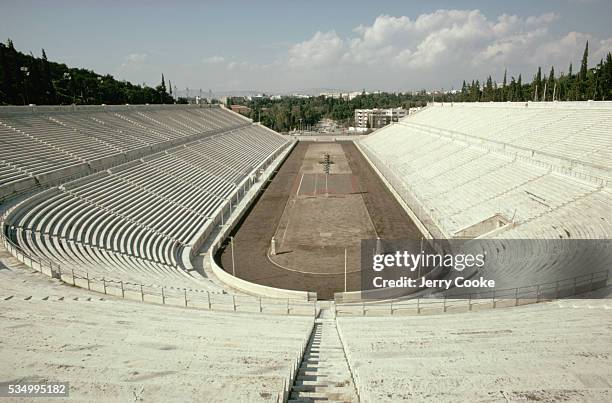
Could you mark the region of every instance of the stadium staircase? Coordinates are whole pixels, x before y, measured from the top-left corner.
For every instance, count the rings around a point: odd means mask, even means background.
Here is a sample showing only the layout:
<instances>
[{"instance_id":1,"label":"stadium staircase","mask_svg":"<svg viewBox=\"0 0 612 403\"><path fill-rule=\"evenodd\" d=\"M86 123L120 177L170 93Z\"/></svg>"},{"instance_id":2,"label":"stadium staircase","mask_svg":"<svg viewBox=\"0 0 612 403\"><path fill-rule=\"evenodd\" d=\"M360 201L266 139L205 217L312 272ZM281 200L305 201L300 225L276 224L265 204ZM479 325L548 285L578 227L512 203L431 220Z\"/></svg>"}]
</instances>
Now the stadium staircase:
<instances>
[{"instance_id":1,"label":"stadium staircase","mask_svg":"<svg viewBox=\"0 0 612 403\"><path fill-rule=\"evenodd\" d=\"M322 309L318 319L316 319L315 324L292 387L288 401L294 403L301 403L318 401L339 402L358 402L359 400L351 371L347 359L343 343L338 332L336 320L332 315L332 310Z\"/></svg>"}]
</instances>

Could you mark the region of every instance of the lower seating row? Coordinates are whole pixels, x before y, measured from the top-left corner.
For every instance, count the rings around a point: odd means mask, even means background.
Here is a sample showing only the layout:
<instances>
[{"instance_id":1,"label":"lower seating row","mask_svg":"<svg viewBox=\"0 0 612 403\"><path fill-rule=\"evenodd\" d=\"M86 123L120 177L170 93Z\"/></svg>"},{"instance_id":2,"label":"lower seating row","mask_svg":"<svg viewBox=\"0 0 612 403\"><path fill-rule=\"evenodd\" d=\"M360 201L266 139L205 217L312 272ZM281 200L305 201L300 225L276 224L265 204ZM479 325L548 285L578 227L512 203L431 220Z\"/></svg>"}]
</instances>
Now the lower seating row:
<instances>
[{"instance_id":1,"label":"lower seating row","mask_svg":"<svg viewBox=\"0 0 612 403\"><path fill-rule=\"evenodd\" d=\"M544 303L519 308L486 310L476 313L461 313L431 316L389 317L338 317L338 328L361 400L370 402L423 401L519 401L528 400L609 401L612 391L605 374L612 374L612 364L608 358L612 353L612 344L606 328L612 325L608 300L589 300L587 304Z\"/></svg>"},{"instance_id":2,"label":"lower seating row","mask_svg":"<svg viewBox=\"0 0 612 403\"><path fill-rule=\"evenodd\" d=\"M74 401L114 402L139 400L148 401L173 401L274 402L285 384L291 383L290 374L312 327L313 318L295 316L233 313L187 309L99 297L84 290L48 290L28 282L27 290L21 277L16 287L23 294L11 297L4 292L0 299L0 308L3 312L0 330L4 338L0 371L16 379L31 379L32 373L49 374L50 378L68 382L70 398ZM0 272L0 281L6 285L8 269ZM71 298L57 292L71 292Z\"/></svg>"}]
</instances>

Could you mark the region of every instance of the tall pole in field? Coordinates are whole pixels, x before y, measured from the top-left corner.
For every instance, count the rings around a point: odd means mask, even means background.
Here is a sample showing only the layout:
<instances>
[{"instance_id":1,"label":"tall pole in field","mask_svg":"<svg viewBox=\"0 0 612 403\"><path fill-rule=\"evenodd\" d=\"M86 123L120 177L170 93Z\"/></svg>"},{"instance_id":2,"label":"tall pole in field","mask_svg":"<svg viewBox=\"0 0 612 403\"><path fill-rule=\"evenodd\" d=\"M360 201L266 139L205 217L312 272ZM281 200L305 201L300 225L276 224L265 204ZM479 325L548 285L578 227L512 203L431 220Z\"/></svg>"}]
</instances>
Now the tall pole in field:
<instances>
[{"instance_id":1,"label":"tall pole in field","mask_svg":"<svg viewBox=\"0 0 612 403\"><path fill-rule=\"evenodd\" d=\"M344 260L344 292L347 292L347 250L345 247Z\"/></svg>"},{"instance_id":2,"label":"tall pole in field","mask_svg":"<svg viewBox=\"0 0 612 403\"><path fill-rule=\"evenodd\" d=\"M230 237L231 248L231 252L232 268L233 275L235 278L235 267L234 250L234 236Z\"/></svg>"},{"instance_id":3,"label":"tall pole in field","mask_svg":"<svg viewBox=\"0 0 612 403\"><path fill-rule=\"evenodd\" d=\"M421 237L420 248L420 252L424 252L423 247L423 237ZM421 266L419 263L418 268L418 272L417 277L420 278L421 276Z\"/></svg>"}]
</instances>

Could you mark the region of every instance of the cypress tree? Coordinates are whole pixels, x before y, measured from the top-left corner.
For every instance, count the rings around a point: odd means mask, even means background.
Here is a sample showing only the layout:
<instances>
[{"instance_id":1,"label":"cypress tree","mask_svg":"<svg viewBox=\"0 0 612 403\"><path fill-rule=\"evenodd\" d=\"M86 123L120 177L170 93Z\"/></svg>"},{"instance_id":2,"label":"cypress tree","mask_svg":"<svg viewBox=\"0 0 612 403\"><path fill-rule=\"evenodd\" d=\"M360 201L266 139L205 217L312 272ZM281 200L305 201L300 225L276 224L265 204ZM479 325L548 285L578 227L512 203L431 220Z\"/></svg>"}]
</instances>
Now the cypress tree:
<instances>
[{"instance_id":1,"label":"cypress tree","mask_svg":"<svg viewBox=\"0 0 612 403\"><path fill-rule=\"evenodd\" d=\"M39 104L46 102L42 95L43 91L41 85L41 75L39 66L35 57L30 53L31 58L29 61L28 72L29 74L26 78L27 85L28 91L28 103L32 103Z\"/></svg>"},{"instance_id":2,"label":"cypress tree","mask_svg":"<svg viewBox=\"0 0 612 403\"><path fill-rule=\"evenodd\" d=\"M580 80L585 81L586 81L587 76L588 64L588 42L587 40L586 44L581 63L580 78Z\"/></svg>"},{"instance_id":3,"label":"cypress tree","mask_svg":"<svg viewBox=\"0 0 612 403\"><path fill-rule=\"evenodd\" d=\"M508 101L515 101L516 83L515 78L511 76L511 80L508 91L507 92L506 97Z\"/></svg>"},{"instance_id":4,"label":"cypress tree","mask_svg":"<svg viewBox=\"0 0 612 403\"><path fill-rule=\"evenodd\" d=\"M22 103L22 91L20 66L18 64L17 52L14 47L13 41L8 38L5 50L5 63L7 66L6 74L7 92L6 90L8 103L13 104L18 104Z\"/></svg>"},{"instance_id":5,"label":"cypress tree","mask_svg":"<svg viewBox=\"0 0 612 403\"><path fill-rule=\"evenodd\" d=\"M604 95L605 99L610 100L612 99L612 53L609 52L606 57L606 61L603 68L604 72L603 71L604 89Z\"/></svg>"},{"instance_id":6,"label":"cypress tree","mask_svg":"<svg viewBox=\"0 0 612 403\"><path fill-rule=\"evenodd\" d=\"M538 67L538 70L532 82L531 88L533 96L533 101L538 101L542 99L541 94L543 91L542 84L542 80L541 67Z\"/></svg>"},{"instance_id":7,"label":"cypress tree","mask_svg":"<svg viewBox=\"0 0 612 403\"><path fill-rule=\"evenodd\" d=\"M506 101L507 99L506 95L507 89L506 90L507 82L507 69L505 69L504 72L502 88L501 93L501 101Z\"/></svg>"},{"instance_id":8,"label":"cypress tree","mask_svg":"<svg viewBox=\"0 0 612 403\"><path fill-rule=\"evenodd\" d=\"M494 99L493 94L493 84L492 77L489 75L486 82L484 101L493 101Z\"/></svg>"},{"instance_id":9,"label":"cypress tree","mask_svg":"<svg viewBox=\"0 0 612 403\"><path fill-rule=\"evenodd\" d=\"M13 96L12 92L11 67L9 61L8 50L4 44L0 43L0 67L2 70L1 82L0 93L0 104L10 104Z\"/></svg>"},{"instance_id":10,"label":"cypress tree","mask_svg":"<svg viewBox=\"0 0 612 403\"><path fill-rule=\"evenodd\" d=\"M545 94L546 98L546 99L553 100L554 102L553 95L557 96L554 93L556 80L555 79L555 75L554 66L551 66L551 70L548 77L547 92L549 95Z\"/></svg>"},{"instance_id":11,"label":"cypress tree","mask_svg":"<svg viewBox=\"0 0 612 403\"><path fill-rule=\"evenodd\" d=\"M41 87L44 91L43 98L43 102L50 104L56 104L56 92L52 80L49 62L46 53L44 49L42 49L41 74Z\"/></svg>"}]
</instances>

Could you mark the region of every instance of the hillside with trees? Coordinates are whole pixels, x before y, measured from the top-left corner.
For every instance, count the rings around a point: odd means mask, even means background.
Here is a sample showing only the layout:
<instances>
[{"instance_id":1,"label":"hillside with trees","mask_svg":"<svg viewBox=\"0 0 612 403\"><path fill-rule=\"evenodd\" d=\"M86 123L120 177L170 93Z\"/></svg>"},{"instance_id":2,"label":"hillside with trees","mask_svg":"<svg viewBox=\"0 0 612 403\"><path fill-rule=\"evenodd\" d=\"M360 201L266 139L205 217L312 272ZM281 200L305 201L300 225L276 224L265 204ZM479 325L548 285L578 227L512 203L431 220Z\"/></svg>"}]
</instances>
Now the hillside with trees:
<instances>
[{"instance_id":1,"label":"hillside with trees","mask_svg":"<svg viewBox=\"0 0 612 403\"><path fill-rule=\"evenodd\" d=\"M126 81L118 81L110 75L100 75L89 70L77 68L71 68L66 65L49 61L43 48L41 57L25 54L16 50L10 38L5 45L0 42L0 104L9 105L25 105L29 104L46 105L77 104L145 104L174 103L175 101L171 94L170 86L166 87L165 79L162 74L160 85L154 88L144 85L135 85Z\"/></svg>"},{"instance_id":2,"label":"hillside with trees","mask_svg":"<svg viewBox=\"0 0 612 403\"><path fill-rule=\"evenodd\" d=\"M588 68L588 42L578 70L570 64L567 73L558 73L554 66L546 73L539 68L528 84L520 74L516 77L504 72L502 83L497 83L489 75L482 83L478 80L464 81L460 90L452 92L432 92L390 93L362 94L350 100L326 97L284 97L280 100L258 99L252 101L237 99L232 102L250 107L250 117L277 131L284 131L316 124L323 118L330 118L345 126L353 125L354 109L361 109L423 106L430 101L450 102L529 101L552 101L612 100L612 54L608 53L595 67ZM100 75L89 70L69 67L64 64L49 61L43 48L40 57L25 54L16 50L12 41L8 40L6 44L0 43L0 104L8 105L109 104L150 104L186 102L184 98L173 99L171 83L167 87L165 77L161 74L161 84L154 88L144 85L135 85L126 81L119 81L110 75Z\"/></svg>"}]
</instances>

